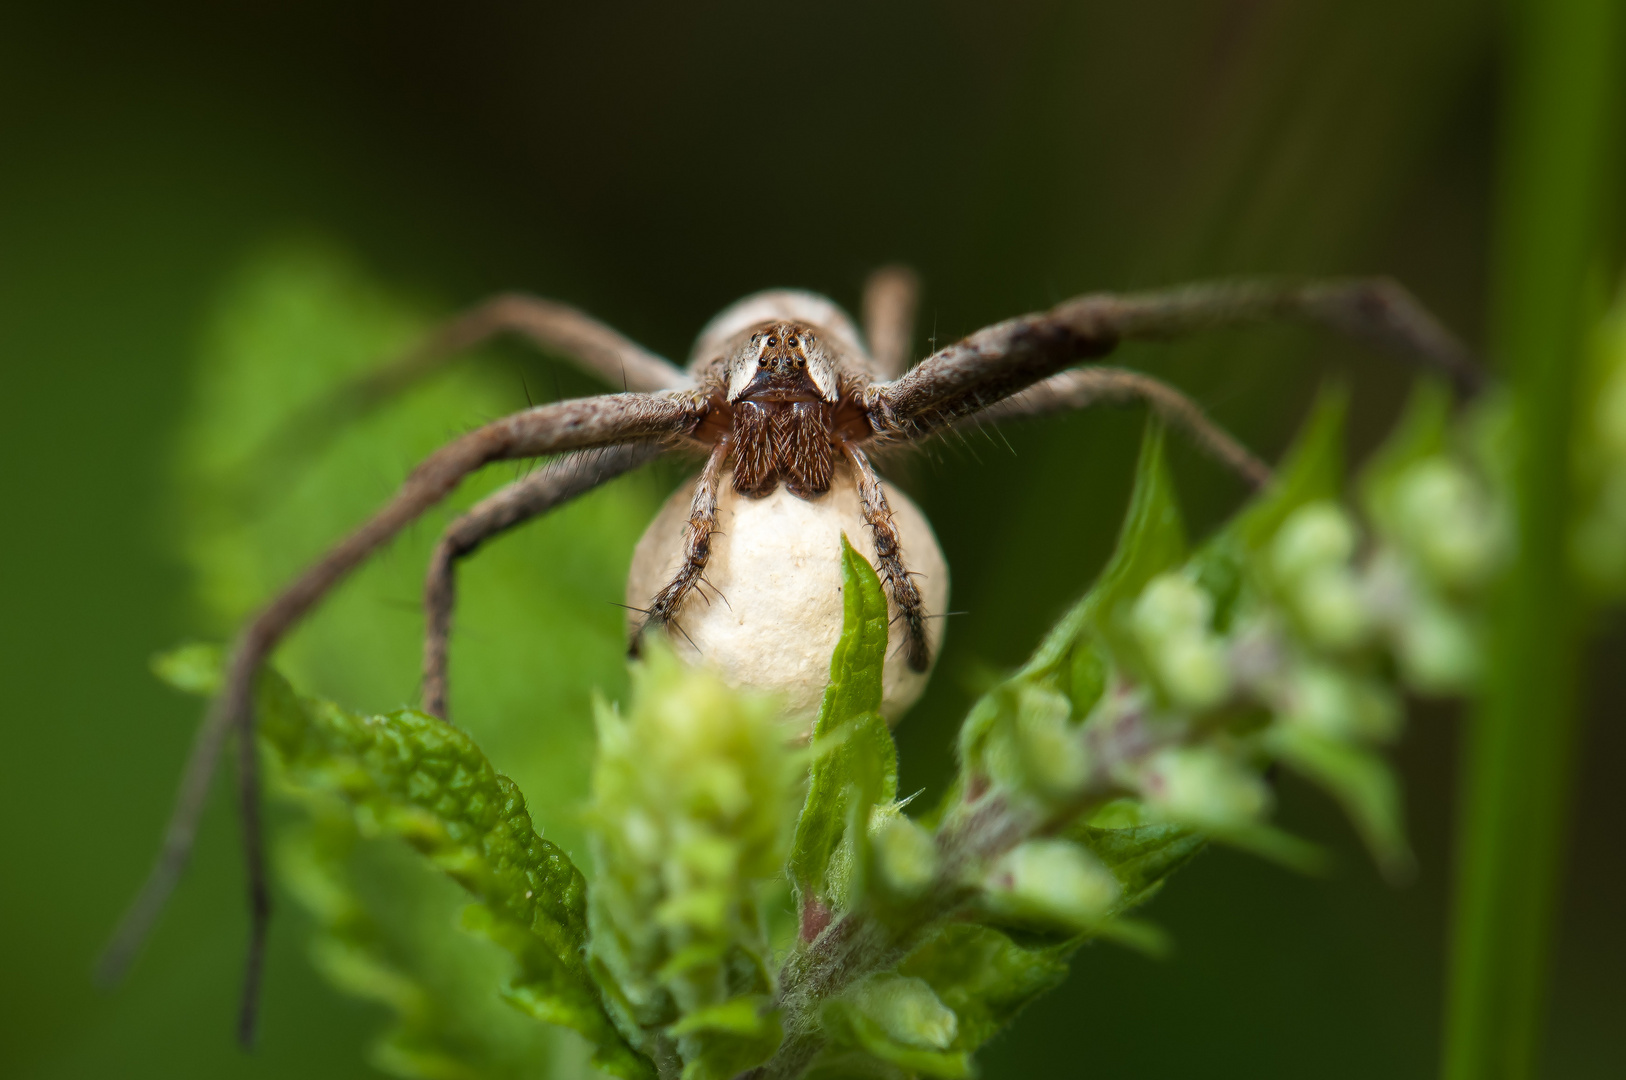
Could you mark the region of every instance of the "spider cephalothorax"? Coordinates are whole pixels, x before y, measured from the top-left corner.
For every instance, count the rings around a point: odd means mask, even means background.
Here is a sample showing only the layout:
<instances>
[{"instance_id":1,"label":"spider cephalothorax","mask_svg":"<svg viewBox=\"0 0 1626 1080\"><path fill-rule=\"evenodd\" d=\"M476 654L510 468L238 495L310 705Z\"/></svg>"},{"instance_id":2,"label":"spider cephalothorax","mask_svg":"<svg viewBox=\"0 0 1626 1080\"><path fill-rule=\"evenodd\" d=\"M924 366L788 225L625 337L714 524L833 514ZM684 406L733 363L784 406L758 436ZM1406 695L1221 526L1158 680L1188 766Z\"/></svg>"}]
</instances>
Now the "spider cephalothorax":
<instances>
[{"instance_id":1,"label":"spider cephalothorax","mask_svg":"<svg viewBox=\"0 0 1626 1080\"><path fill-rule=\"evenodd\" d=\"M781 480L793 494L804 497L822 495L829 487L836 454L835 410L842 397L843 381L851 390L852 378L843 379L836 363L812 327L797 323L771 323L749 334L728 362L725 405L732 413L733 483L737 492L756 497L768 495ZM853 431L848 438L860 437L868 431Z\"/></svg>"},{"instance_id":2,"label":"spider cephalothorax","mask_svg":"<svg viewBox=\"0 0 1626 1080\"><path fill-rule=\"evenodd\" d=\"M915 289L913 275L896 269L877 272L865 290L863 335L833 302L806 292L760 293L729 308L703 330L685 371L569 306L527 297L502 296L449 323L419 349L348 388L320 417L351 414L427 374L448 357L500 332L517 332L627 392L546 404L497 420L454 440L417 466L391 501L267 604L238 637L224 682L196 740L161 856L104 959L110 974L126 965L186 863L215 767L230 733L238 733L238 774L254 921L240 1035L251 1038L268 906L258 811L258 763L251 693L257 672L282 637L349 573L479 468L496 461L559 455L558 460L488 497L448 526L435 550L425 585L424 710L444 718L455 564L490 538L664 454L689 452L706 458L691 491L680 494L645 535L631 576L637 633L670 626L727 673L733 648L736 680L781 690L787 678L820 680L841 610L835 589L818 586L816 576L837 566L833 523L869 556L886 582L898 642L899 674L887 687L893 713L920 687L940 630L927 618L947 604L947 570L922 515L879 480L865 448L915 442L961 425L1048 414L1104 402L1142 401L1252 483L1265 483L1269 471L1173 388L1131 371L1073 364L1109 353L1123 340L1168 338L1212 328L1285 319L1317 323L1422 361L1469 390L1480 378L1464 349L1399 286L1384 280L1314 283L1226 282L1131 295L1091 294L984 328L909 367ZM739 535L758 537L733 565L749 570L751 587L709 598L704 591L720 520L731 513ZM745 625L750 632L706 634L706 619ZM778 603L808 584L809 603ZM756 615L733 609L755 596Z\"/></svg>"}]
</instances>

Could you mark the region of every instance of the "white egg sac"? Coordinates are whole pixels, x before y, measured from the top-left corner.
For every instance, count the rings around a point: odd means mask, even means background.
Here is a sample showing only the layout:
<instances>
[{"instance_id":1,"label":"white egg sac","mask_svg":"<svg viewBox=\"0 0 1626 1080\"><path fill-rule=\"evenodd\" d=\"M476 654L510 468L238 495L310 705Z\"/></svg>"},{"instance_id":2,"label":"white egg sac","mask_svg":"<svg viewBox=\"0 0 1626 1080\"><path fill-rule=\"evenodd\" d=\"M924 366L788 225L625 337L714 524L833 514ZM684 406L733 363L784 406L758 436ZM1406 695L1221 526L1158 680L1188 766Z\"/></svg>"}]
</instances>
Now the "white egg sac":
<instances>
[{"instance_id":1,"label":"white egg sac","mask_svg":"<svg viewBox=\"0 0 1626 1080\"><path fill-rule=\"evenodd\" d=\"M791 495L782 485L762 499L737 495L726 473L720 484L718 518L704 577L709 586L692 591L679 610L671 642L679 657L709 665L734 686L777 694L784 703L789 721L805 734L818 710L843 622L841 534L874 566L877 562L873 537L862 517L856 484L843 462L826 494L810 500ZM946 562L929 523L912 501L888 484L885 490L899 538L904 565L915 574L928 619L927 633L934 662L943 636L950 581ZM628 580L627 605L642 609L680 567L693 487L687 482L675 491L637 544ZM902 623L893 621L883 677L883 713L892 723L920 696L930 672L909 671L900 646ZM632 625L643 617L631 611Z\"/></svg>"}]
</instances>

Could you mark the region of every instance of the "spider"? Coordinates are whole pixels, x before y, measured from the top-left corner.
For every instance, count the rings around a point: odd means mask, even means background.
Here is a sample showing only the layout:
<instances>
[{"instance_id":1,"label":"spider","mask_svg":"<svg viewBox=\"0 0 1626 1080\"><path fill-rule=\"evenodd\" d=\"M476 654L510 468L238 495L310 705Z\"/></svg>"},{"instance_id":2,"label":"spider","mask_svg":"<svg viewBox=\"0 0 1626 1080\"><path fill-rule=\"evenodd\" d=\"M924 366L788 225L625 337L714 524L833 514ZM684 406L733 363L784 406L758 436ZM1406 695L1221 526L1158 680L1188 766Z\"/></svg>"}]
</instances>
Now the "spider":
<instances>
[{"instance_id":1,"label":"spider","mask_svg":"<svg viewBox=\"0 0 1626 1080\"><path fill-rule=\"evenodd\" d=\"M501 295L450 321L414 350L346 388L307 420L335 419L378 402L487 338L514 333L625 391L540 405L486 424L448 443L416 467L388 503L278 594L238 635L221 690L205 716L185 770L160 855L104 956L103 975L117 979L154 922L189 858L210 781L230 734L237 733L238 785L252 919L238 1038L252 1041L269 912L251 692L255 675L282 637L349 573L483 465L505 460L563 454L548 466L499 490L447 526L436 546L426 580L423 709L443 719L448 715L447 663L457 563L493 537L662 455L688 452L705 460L685 503L680 492L642 540L631 577L632 651L648 630L665 628L740 682L795 692L821 677L842 618L839 595L825 588L811 607L773 609L772 599L809 575L834 575L834 549L810 561L805 531L835 522L877 566L902 642L887 664L886 709L894 717L919 691L940 640L947 571L925 518L878 476L870 454L918 442L967 424L1051 414L1106 402L1142 401L1255 486L1266 484L1270 471L1176 389L1134 371L1075 363L1100 359L1124 341L1173 338L1209 329L1285 320L1317 324L1406 357L1447 377L1464 395L1478 389L1482 375L1467 351L1403 288L1389 279L1222 281L1141 293L1086 295L987 327L908 366L917 289L913 274L894 266L873 273L863 292L863 334L835 303L811 293L778 289L750 296L725 310L702 330L686 369L678 367L572 307L523 295ZM724 591L706 573L733 553L718 521L729 514L742 559ZM758 632L787 611L802 623L764 648ZM910 565L932 567L919 586ZM780 526L754 527L775 513Z\"/></svg>"}]
</instances>

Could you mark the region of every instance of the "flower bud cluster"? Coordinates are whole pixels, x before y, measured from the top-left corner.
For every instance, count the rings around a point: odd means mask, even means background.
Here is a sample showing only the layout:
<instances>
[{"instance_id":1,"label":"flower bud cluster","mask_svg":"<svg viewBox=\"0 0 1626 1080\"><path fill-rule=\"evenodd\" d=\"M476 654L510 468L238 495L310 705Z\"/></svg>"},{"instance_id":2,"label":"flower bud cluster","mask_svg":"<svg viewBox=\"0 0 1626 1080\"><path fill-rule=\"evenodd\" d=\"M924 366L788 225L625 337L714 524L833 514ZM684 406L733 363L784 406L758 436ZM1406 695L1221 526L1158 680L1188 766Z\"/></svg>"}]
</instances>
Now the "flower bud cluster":
<instances>
[{"instance_id":1,"label":"flower bud cluster","mask_svg":"<svg viewBox=\"0 0 1626 1080\"><path fill-rule=\"evenodd\" d=\"M1406 684L1419 692L1434 694L1461 693L1473 687L1481 671L1481 649L1475 628L1477 607L1487 584L1505 560L1509 544L1505 514L1487 484L1451 454L1442 452L1406 464L1376 490L1371 508L1377 527L1377 545L1367 570L1369 604L1383 627Z\"/></svg>"},{"instance_id":2,"label":"flower bud cluster","mask_svg":"<svg viewBox=\"0 0 1626 1080\"><path fill-rule=\"evenodd\" d=\"M1310 645L1333 651L1348 651L1365 643L1373 629L1373 619L1352 561L1358 541L1356 526L1344 509L1332 501L1318 501L1300 508L1280 527L1269 549L1270 570L1282 598Z\"/></svg>"},{"instance_id":3,"label":"flower bud cluster","mask_svg":"<svg viewBox=\"0 0 1626 1080\"><path fill-rule=\"evenodd\" d=\"M1131 621L1137 640L1151 662L1162 688L1177 707L1198 710L1212 707L1227 699L1232 689L1228 650L1224 641L1210 629L1213 612L1212 598L1193 581L1180 573L1163 573L1150 582L1133 607Z\"/></svg>"},{"instance_id":4,"label":"flower bud cluster","mask_svg":"<svg viewBox=\"0 0 1626 1080\"><path fill-rule=\"evenodd\" d=\"M592 850L597 872L591 899L592 960L624 999L622 1003L639 1029L660 1028L700 1009L716 1006L738 991L741 967L758 971L756 991L768 989L766 937L754 898L762 883L781 876L796 793L793 754L786 747L777 708L771 700L742 695L705 670L686 667L658 642L650 642L648 659L634 667L632 704L626 716L600 702L597 711L599 744L590 814Z\"/></svg>"}]
</instances>

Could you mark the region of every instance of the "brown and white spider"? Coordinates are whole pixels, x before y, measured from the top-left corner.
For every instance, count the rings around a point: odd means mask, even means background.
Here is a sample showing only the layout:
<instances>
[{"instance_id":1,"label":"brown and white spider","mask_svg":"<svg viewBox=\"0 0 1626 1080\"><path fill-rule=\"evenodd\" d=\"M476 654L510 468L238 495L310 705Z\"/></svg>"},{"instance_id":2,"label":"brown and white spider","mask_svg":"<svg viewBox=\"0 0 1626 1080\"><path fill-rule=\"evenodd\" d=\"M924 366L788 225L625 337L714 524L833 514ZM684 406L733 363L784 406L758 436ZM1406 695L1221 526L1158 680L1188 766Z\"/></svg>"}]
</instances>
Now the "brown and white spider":
<instances>
[{"instance_id":1,"label":"brown and white spider","mask_svg":"<svg viewBox=\"0 0 1626 1080\"><path fill-rule=\"evenodd\" d=\"M238 733L238 779L253 918L240 1036L251 1038L269 907L263 861L252 694L255 674L282 637L351 571L479 468L501 460L566 455L482 501L447 527L434 551L425 587L424 710L445 718L455 564L490 538L668 452L705 456L692 491L668 504L640 543L629 582L634 648L646 629L672 627L683 644L736 682L778 691L802 717L814 708L841 619L836 537L843 530L880 571L902 639L885 675L886 710L894 717L918 695L940 640L948 571L921 512L881 482L870 451L917 442L965 423L1033 416L1113 401L1142 400L1256 486L1268 480L1268 470L1175 389L1133 371L1073 364L1101 358L1125 340L1170 338L1208 329L1277 320L1313 322L1414 359L1471 392L1481 378L1466 350L1401 287L1384 279L1297 283L1238 280L1127 295L1089 295L987 327L908 368L916 288L907 270L877 271L864 291L863 335L834 302L807 292L769 291L739 301L707 325L682 370L569 306L522 296L501 296L450 322L415 351L347 389L337 411L376 400L490 336L514 332L626 391L541 405L487 424L443 446L414 470L391 501L272 600L238 636L223 688L200 728L158 861L114 939L103 969L115 974L127 964L187 862L210 781L229 734Z\"/></svg>"}]
</instances>

